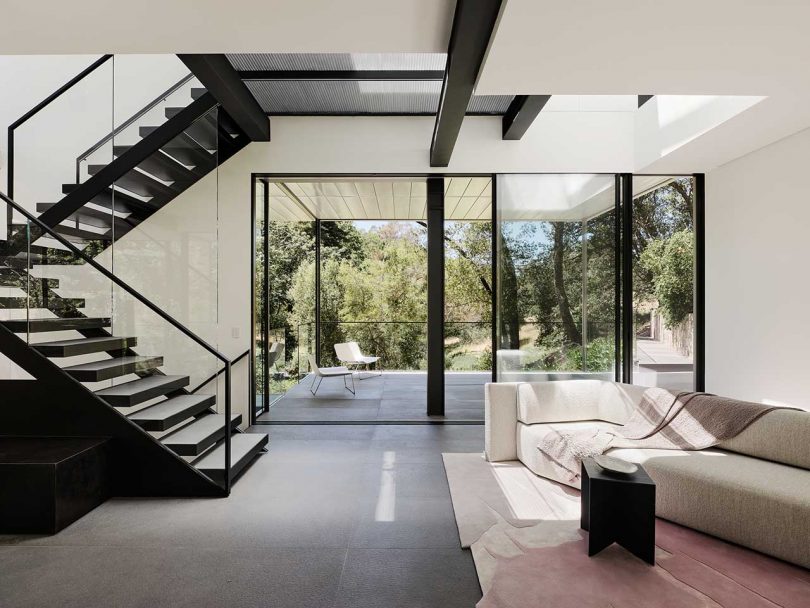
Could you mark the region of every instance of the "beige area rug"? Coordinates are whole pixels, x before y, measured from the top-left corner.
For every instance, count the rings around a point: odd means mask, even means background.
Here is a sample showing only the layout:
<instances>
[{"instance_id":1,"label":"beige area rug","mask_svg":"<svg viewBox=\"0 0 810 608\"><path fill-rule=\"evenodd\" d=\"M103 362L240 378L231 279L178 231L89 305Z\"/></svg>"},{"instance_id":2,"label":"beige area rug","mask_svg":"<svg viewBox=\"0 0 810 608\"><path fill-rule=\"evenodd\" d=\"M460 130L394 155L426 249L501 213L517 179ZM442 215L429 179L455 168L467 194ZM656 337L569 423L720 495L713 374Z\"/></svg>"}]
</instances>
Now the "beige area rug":
<instances>
[{"instance_id":1,"label":"beige area rug","mask_svg":"<svg viewBox=\"0 0 810 608\"><path fill-rule=\"evenodd\" d=\"M478 608L717 608L807 608L810 604L810 572L806 570L662 520L656 523L656 566L650 567L616 544L590 559L586 554L587 533L579 529L580 506L579 491L534 475L519 462L488 463L481 454L455 454L442 454L462 546L471 548L483 594Z\"/></svg>"}]
</instances>

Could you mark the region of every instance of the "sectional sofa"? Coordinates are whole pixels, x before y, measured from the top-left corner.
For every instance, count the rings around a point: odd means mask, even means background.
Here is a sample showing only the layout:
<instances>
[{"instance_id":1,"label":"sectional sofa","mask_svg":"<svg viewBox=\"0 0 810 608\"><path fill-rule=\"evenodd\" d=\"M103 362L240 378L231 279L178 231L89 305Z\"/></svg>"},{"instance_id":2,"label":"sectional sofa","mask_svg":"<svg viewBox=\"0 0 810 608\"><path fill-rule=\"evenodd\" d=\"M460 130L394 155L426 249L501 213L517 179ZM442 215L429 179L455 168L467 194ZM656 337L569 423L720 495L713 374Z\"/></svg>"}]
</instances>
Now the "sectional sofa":
<instances>
[{"instance_id":1,"label":"sectional sofa","mask_svg":"<svg viewBox=\"0 0 810 608\"><path fill-rule=\"evenodd\" d=\"M713 448L699 451L640 449L612 449L608 454L643 466L657 484L656 510L658 516L797 564L810 568L810 412L780 409L765 414L736 437ZM492 383L485 386L485 456L492 462L518 460L536 474L564 483L537 447L543 436L553 430L566 430L592 426L611 427L622 424L641 400L645 387L594 380L567 380L536 383Z\"/></svg>"}]
</instances>

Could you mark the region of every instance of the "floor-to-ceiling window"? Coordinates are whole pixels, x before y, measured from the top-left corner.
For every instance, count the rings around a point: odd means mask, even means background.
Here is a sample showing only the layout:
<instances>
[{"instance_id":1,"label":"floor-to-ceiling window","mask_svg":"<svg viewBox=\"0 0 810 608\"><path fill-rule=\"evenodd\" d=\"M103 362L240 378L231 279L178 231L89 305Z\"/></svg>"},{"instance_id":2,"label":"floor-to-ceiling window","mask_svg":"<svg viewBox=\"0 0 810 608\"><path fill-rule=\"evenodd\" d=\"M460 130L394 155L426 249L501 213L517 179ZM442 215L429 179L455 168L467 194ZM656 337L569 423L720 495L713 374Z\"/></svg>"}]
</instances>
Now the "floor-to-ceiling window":
<instances>
[{"instance_id":1,"label":"floor-to-ceiling window","mask_svg":"<svg viewBox=\"0 0 810 608\"><path fill-rule=\"evenodd\" d=\"M499 175L497 179L497 355L497 377L499 381L518 380L534 381L588 377L611 379L615 377L617 335L616 330L616 200L614 175Z\"/></svg>"},{"instance_id":2,"label":"floor-to-ceiling window","mask_svg":"<svg viewBox=\"0 0 810 608\"><path fill-rule=\"evenodd\" d=\"M299 422L402 420L426 419L427 265L426 182L424 178L290 178L267 178L267 225L258 229L265 236L256 238L257 295L267 291L265 310L257 315L256 330L266 336L257 350L256 388L262 391L261 375L272 358L268 344L273 344L272 330L283 327L289 337L282 345L289 363L279 377L284 383L265 382L277 390L269 396L270 406L260 411L259 422ZM314 385L312 354L320 368L347 366L355 372L351 378L327 379ZM355 343L362 354L380 358L369 370L337 352L347 343ZM259 276L264 263L262 247L268 247L269 270L265 290ZM264 304L257 298L257 311ZM256 212L257 225L263 214Z\"/></svg>"},{"instance_id":3,"label":"floor-to-ceiling window","mask_svg":"<svg viewBox=\"0 0 810 608\"><path fill-rule=\"evenodd\" d=\"M697 208L702 208L702 176L633 176L629 174L510 174L493 177L380 178L262 179L257 183L256 236L256 366L257 408L265 420L290 421L450 420L483 420L483 384L494 375L498 381L538 381L586 378L615 379L679 390L700 387L700 250ZM355 396L336 382L315 401L302 379L312 380L311 354L324 366L342 364L334 345L356 341L364 354L380 356L385 375L354 375L360 386ZM430 378L442 378L439 410L429 411ZM430 292L440 295L437 315ZM430 277L441 277L438 289Z\"/></svg>"},{"instance_id":4,"label":"floor-to-ceiling window","mask_svg":"<svg viewBox=\"0 0 810 608\"><path fill-rule=\"evenodd\" d=\"M688 176L633 176L632 231L631 235L633 320L633 383L648 386L657 386L674 390L693 390L695 383L694 365L695 361L695 229L694 219L695 197L695 178Z\"/></svg>"}]
</instances>

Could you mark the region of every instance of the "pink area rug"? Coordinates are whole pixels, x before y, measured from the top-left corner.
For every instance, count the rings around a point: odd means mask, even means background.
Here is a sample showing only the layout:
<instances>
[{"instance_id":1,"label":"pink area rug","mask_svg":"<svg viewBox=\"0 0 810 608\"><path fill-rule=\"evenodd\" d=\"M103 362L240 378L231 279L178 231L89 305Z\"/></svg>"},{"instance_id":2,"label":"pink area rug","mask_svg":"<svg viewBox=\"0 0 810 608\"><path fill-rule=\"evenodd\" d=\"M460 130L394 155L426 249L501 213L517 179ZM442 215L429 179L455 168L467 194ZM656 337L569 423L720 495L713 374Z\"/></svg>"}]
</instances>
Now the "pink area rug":
<instances>
[{"instance_id":1,"label":"pink area rug","mask_svg":"<svg viewBox=\"0 0 810 608\"><path fill-rule=\"evenodd\" d=\"M483 608L810 608L810 571L661 519L656 524L656 566L650 566L615 544L590 559L587 555L587 533L579 529L579 496L566 487L533 475L518 463L489 464L478 454L445 454L445 464L462 544L471 548L484 595L477 607Z\"/></svg>"}]
</instances>

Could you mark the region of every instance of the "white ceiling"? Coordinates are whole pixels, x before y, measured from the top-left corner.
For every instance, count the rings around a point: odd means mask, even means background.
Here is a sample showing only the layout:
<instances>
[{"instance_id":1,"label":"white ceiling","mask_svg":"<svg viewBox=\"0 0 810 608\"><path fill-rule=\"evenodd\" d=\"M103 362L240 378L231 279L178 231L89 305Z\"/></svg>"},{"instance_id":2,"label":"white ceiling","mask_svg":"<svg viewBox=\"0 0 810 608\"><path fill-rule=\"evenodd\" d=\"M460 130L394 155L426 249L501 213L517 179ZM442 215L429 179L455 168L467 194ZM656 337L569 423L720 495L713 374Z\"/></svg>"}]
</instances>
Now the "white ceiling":
<instances>
[{"instance_id":1,"label":"white ceiling","mask_svg":"<svg viewBox=\"0 0 810 608\"><path fill-rule=\"evenodd\" d=\"M475 94L552 94L547 112L629 111L633 95L767 95L765 100L653 162L635 166L636 171L706 171L810 126L810 41L806 32L810 17L810 0L681 0L677 3L643 0L507 0ZM145 0L128 4L123 15L119 3L104 0L54 1L6 3L2 7L3 34L0 38L0 54L151 53L203 52L284 53L446 53L455 0L234 0L224 3L219 0Z\"/></svg>"},{"instance_id":2,"label":"white ceiling","mask_svg":"<svg viewBox=\"0 0 810 608\"><path fill-rule=\"evenodd\" d=\"M2 35L0 39L0 54L149 53L308 52L340 53L345 52L447 52L455 0L229 0L142 0L124 3L108 0L2 2Z\"/></svg>"},{"instance_id":3,"label":"white ceiling","mask_svg":"<svg viewBox=\"0 0 810 608\"><path fill-rule=\"evenodd\" d=\"M426 219L426 181L393 179L381 179L328 181L286 180L268 183L270 217L271 221L311 221L315 218L327 220L376 221L394 220L413 221ZM613 208L615 204L614 176L593 174L505 174L498 176L499 216L503 221L580 221L597 216ZM445 219L449 221L490 221L492 212L492 183L489 177L454 177L445 179ZM634 194L638 195L671 180L666 176L637 176L633 183ZM263 193L259 187L256 192L258 205L262 203Z\"/></svg>"},{"instance_id":4,"label":"white ceiling","mask_svg":"<svg viewBox=\"0 0 810 608\"><path fill-rule=\"evenodd\" d=\"M695 94L774 95L778 93L810 89L810 80L804 76L810 63L810 44L807 27L810 22L810 2L803 0L680 0L676 2L629 0L508 0L475 92L481 94Z\"/></svg>"},{"instance_id":5,"label":"white ceiling","mask_svg":"<svg viewBox=\"0 0 810 608\"><path fill-rule=\"evenodd\" d=\"M289 180L269 183L270 218L277 221L308 221L315 217L326 220L426 220L426 180L376 179L372 180L311 181ZM445 207L447 220L464 221L487 220L491 219L491 179L487 177L455 177L445 179Z\"/></svg>"},{"instance_id":6,"label":"white ceiling","mask_svg":"<svg viewBox=\"0 0 810 608\"><path fill-rule=\"evenodd\" d=\"M587 174L500 174L498 178L498 217L503 221L554 221L573 222L591 219L615 208L615 179L613 175ZM672 177L659 175L640 175L633 178L633 195L637 196L671 181Z\"/></svg>"}]
</instances>

